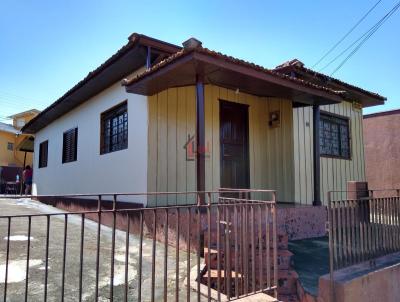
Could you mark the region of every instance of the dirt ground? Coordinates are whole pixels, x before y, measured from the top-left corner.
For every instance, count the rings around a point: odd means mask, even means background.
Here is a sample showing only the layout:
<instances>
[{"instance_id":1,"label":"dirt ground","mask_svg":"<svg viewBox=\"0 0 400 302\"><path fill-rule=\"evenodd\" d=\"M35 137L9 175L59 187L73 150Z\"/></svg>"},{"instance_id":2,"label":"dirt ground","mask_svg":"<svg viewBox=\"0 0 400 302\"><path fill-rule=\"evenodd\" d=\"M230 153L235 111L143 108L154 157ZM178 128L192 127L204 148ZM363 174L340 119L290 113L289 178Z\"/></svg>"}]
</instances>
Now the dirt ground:
<instances>
[{"instance_id":1,"label":"dirt ground","mask_svg":"<svg viewBox=\"0 0 400 302\"><path fill-rule=\"evenodd\" d=\"M7 301L23 301L25 292L28 218L13 218L11 226L9 267L8 272L8 278ZM44 293L46 230L47 226L45 217L32 217L32 223L29 268L29 276L28 301L43 301ZM61 301L61 291L64 227L64 215L52 216L50 227L48 281L48 301ZM64 301L78 301L79 284L81 216L70 215L68 219L68 228ZM97 238L97 223L85 219L84 235L83 278L83 301L94 301L95 285ZM111 245L112 241L112 233L109 227L102 226L101 231L99 281L99 301L109 301L110 295ZM29 199L12 199L0 198L0 215L10 215L63 212L57 209ZM124 294L126 237L125 232L116 230L115 249L114 301L123 301ZM139 236L130 235L128 270L129 288L129 301L137 301L138 289L138 276ZM144 238L143 247L142 301L150 301L151 287L151 270L152 240ZM164 285L164 252L163 245L157 244L156 252L155 301L163 300ZM7 235L7 218L0 218L0 297L4 297L4 289ZM167 272L168 300L175 300L175 248L168 248L168 268ZM179 278L180 300L186 300L186 287L183 282L186 276L187 254L181 250L179 262ZM196 264L196 255L191 255L191 268ZM191 292L191 300L197 300L196 293Z\"/></svg>"}]
</instances>

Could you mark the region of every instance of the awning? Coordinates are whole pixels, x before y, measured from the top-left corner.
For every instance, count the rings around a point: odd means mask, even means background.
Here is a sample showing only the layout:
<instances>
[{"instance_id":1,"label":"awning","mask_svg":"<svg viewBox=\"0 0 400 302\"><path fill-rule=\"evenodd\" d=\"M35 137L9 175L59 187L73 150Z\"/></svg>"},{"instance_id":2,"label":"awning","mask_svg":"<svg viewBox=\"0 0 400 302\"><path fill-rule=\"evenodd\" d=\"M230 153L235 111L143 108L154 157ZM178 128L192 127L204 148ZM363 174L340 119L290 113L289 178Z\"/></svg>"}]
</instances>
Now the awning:
<instances>
[{"instance_id":1,"label":"awning","mask_svg":"<svg viewBox=\"0 0 400 302\"><path fill-rule=\"evenodd\" d=\"M326 87L317 85L300 79L293 78L248 62L230 57L207 49L203 47L184 49L172 55L133 79L122 81L126 88L127 92L145 95L152 95L169 88L192 85L196 85L196 78L200 73L204 80L204 84L212 84L232 89L259 96L288 98L308 105L317 104L322 105L339 103L343 100L341 91L336 91Z\"/></svg>"},{"instance_id":2,"label":"awning","mask_svg":"<svg viewBox=\"0 0 400 302\"><path fill-rule=\"evenodd\" d=\"M17 149L18 151L27 152L34 152L34 137L32 136L25 136L22 141L17 145Z\"/></svg>"}]
</instances>

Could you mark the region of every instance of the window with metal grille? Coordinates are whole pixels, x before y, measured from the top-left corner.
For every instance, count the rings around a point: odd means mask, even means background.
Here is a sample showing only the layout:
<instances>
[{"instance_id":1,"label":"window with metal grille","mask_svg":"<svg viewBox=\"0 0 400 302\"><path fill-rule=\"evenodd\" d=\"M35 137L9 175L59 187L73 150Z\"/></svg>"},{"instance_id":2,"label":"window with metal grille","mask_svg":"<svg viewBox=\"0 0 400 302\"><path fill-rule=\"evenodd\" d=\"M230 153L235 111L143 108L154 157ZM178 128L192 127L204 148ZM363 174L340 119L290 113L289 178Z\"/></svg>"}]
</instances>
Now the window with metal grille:
<instances>
[{"instance_id":1,"label":"window with metal grille","mask_svg":"<svg viewBox=\"0 0 400 302\"><path fill-rule=\"evenodd\" d=\"M101 114L101 140L100 153L103 154L125 149L128 147L128 121L127 102L122 103Z\"/></svg>"},{"instance_id":2,"label":"window with metal grille","mask_svg":"<svg viewBox=\"0 0 400 302\"><path fill-rule=\"evenodd\" d=\"M349 124L349 119L323 113L321 113L320 118L320 154L323 156L335 157L336 158L350 159L350 147Z\"/></svg>"},{"instance_id":3,"label":"window with metal grille","mask_svg":"<svg viewBox=\"0 0 400 302\"><path fill-rule=\"evenodd\" d=\"M48 140L44 141L45 142L40 143L39 148L39 160L38 167L41 168L47 167L48 159Z\"/></svg>"},{"instance_id":4,"label":"window with metal grille","mask_svg":"<svg viewBox=\"0 0 400 302\"><path fill-rule=\"evenodd\" d=\"M74 128L64 132L63 137L63 146L62 163L66 163L76 161L77 159L77 148L78 132L78 128Z\"/></svg>"}]
</instances>

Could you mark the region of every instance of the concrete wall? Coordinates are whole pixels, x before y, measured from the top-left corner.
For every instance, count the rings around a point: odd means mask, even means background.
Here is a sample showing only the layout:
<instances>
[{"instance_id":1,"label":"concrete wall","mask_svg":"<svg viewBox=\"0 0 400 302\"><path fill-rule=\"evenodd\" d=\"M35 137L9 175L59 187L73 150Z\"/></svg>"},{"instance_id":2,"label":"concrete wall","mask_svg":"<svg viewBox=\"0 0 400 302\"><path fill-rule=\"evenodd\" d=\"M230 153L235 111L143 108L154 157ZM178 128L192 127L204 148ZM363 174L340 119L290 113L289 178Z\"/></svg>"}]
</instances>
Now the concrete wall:
<instances>
[{"instance_id":1,"label":"concrete wall","mask_svg":"<svg viewBox=\"0 0 400 302\"><path fill-rule=\"evenodd\" d=\"M345 101L339 104L321 106L321 112L327 112L349 118L351 159L338 159L321 156L320 172L321 176L320 182L321 198L326 205L328 192L334 190L346 191L348 181L365 181L364 149L362 125L362 110L354 107L352 103ZM313 198L313 152L312 148L313 136L313 132L312 107L297 108L293 110L294 144L295 188L295 202L303 204L312 204ZM345 198L345 192L340 196L335 196L335 198Z\"/></svg>"},{"instance_id":2,"label":"concrete wall","mask_svg":"<svg viewBox=\"0 0 400 302\"><path fill-rule=\"evenodd\" d=\"M126 93L124 87L118 82L58 119L38 132L35 139L34 174L33 194L60 194L130 192L147 192L147 164L148 144L147 140L148 118L147 97ZM100 119L101 113L126 100L128 104L128 149L100 155ZM63 132L78 126L78 142L77 161L63 164L62 157ZM48 149L48 167L38 169L39 144L45 140L49 140ZM140 202L147 203L141 197ZM133 199L124 198L128 201Z\"/></svg>"},{"instance_id":3,"label":"concrete wall","mask_svg":"<svg viewBox=\"0 0 400 302\"><path fill-rule=\"evenodd\" d=\"M400 252L376 259L375 267L371 267L367 262L336 271L334 276L335 282L335 295L336 301L345 302L395 302L400 301L400 288L399 284L400 276ZM331 302L329 287L329 274L320 278L319 285L319 289L318 302Z\"/></svg>"},{"instance_id":4,"label":"concrete wall","mask_svg":"<svg viewBox=\"0 0 400 302\"><path fill-rule=\"evenodd\" d=\"M365 139L366 169L367 179L370 189L385 189L400 188L400 173L399 169L400 163L400 135L399 131L400 127L400 110L396 110L394 111L368 115L364 117L364 135Z\"/></svg>"}]
</instances>

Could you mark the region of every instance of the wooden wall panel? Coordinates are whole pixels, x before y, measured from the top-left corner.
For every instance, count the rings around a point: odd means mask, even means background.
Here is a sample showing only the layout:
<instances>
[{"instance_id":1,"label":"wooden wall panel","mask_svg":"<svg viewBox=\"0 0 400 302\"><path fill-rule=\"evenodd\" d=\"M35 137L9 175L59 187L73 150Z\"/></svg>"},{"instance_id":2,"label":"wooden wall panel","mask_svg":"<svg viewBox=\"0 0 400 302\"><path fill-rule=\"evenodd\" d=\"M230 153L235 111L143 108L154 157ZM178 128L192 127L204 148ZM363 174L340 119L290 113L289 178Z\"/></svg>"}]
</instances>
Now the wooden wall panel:
<instances>
[{"instance_id":1,"label":"wooden wall panel","mask_svg":"<svg viewBox=\"0 0 400 302\"><path fill-rule=\"evenodd\" d=\"M351 151L351 159L349 160L321 157L321 165L320 169L321 175L321 198L326 204L328 191L335 190L345 191L347 186L347 181L356 180L365 180L365 174L364 153L362 127L362 111L353 107L352 103L348 102L343 102L340 104L321 106L321 111L333 113L349 118ZM305 107L303 108L297 108L293 110L294 133L295 137L293 141L294 145L294 170L295 180L294 182L295 202L305 204L312 204L313 198L313 177L312 173L313 169L312 136L313 138L312 107ZM345 198L345 192L339 196Z\"/></svg>"},{"instance_id":2,"label":"wooden wall panel","mask_svg":"<svg viewBox=\"0 0 400 302\"><path fill-rule=\"evenodd\" d=\"M251 188L264 189L276 189L278 199L282 201L293 201L295 194L293 123L293 113L291 101L282 99L258 97L211 85L205 85L205 94L206 144L209 152L206 157L206 190L214 190L220 187L219 107L219 100L223 100L245 104L249 105L249 146L250 184ZM187 161L184 146L188 138L194 136L196 127L195 86L170 89L148 98L149 102L149 144L148 187L149 191L194 191L196 187L195 161ZM150 198L149 206L159 206L167 204L182 204L195 201L181 196ZM278 109L281 113L281 126L272 129L269 125L269 113ZM254 196L266 198L270 196Z\"/></svg>"}]
</instances>

